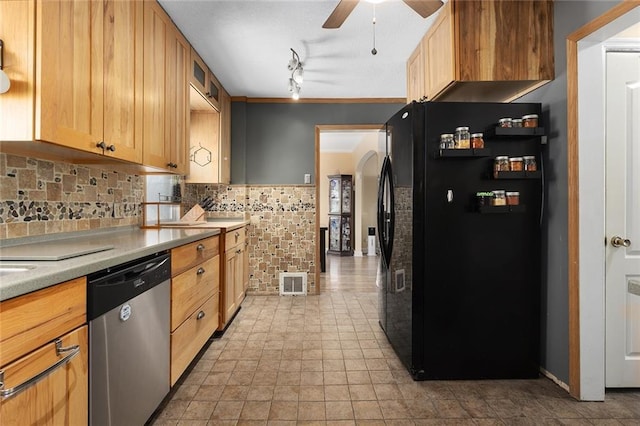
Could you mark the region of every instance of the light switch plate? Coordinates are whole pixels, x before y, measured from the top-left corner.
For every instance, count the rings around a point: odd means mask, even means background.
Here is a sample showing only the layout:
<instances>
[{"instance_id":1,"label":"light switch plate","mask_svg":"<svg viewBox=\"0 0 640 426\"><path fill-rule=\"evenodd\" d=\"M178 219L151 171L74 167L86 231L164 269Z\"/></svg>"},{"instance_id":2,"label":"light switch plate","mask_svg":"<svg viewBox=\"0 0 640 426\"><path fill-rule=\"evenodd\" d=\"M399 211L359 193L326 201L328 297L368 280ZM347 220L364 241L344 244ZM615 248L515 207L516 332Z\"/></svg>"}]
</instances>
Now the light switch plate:
<instances>
[{"instance_id":1,"label":"light switch plate","mask_svg":"<svg viewBox=\"0 0 640 426\"><path fill-rule=\"evenodd\" d=\"M310 184L311 182L311 175L309 174L304 174L304 183L306 184Z\"/></svg>"}]
</instances>

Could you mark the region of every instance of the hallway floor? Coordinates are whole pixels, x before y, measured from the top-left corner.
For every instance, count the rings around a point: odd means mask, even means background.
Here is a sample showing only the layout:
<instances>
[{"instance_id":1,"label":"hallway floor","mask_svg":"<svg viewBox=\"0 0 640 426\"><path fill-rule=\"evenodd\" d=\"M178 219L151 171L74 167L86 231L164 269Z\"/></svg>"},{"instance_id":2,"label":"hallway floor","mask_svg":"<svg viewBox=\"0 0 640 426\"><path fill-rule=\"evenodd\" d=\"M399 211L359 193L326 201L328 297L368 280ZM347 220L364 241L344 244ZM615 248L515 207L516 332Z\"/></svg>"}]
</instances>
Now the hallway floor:
<instances>
[{"instance_id":1,"label":"hallway floor","mask_svg":"<svg viewBox=\"0 0 640 426\"><path fill-rule=\"evenodd\" d=\"M222 338L214 340L198 362L178 386L168 403L157 416L154 425L233 425L247 424L266 425L306 424L331 425L376 424L423 425L640 425L640 390L608 392L606 402L576 402L562 389L546 378L533 380L435 381L414 382L399 361L378 325L375 280L377 258L330 257L321 287L322 295L302 297L247 296L239 313Z\"/></svg>"}]
</instances>

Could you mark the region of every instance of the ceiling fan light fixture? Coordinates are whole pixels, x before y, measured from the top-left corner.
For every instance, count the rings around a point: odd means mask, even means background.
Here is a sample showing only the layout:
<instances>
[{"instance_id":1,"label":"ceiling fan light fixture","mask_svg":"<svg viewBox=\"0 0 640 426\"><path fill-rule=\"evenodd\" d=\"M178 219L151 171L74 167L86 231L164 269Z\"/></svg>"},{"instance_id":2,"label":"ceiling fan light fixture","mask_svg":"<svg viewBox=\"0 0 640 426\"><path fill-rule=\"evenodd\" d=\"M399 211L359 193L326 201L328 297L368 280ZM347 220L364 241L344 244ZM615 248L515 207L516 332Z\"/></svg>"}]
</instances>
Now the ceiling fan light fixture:
<instances>
[{"instance_id":1,"label":"ceiling fan light fixture","mask_svg":"<svg viewBox=\"0 0 640 426\"><path fill-rule=\"evenodd\" d=\"M300 66L293 71L292 76L293 80L297 83L300 84L303 82L304 72L302 67Z\"/></svg>"}]
</instances>

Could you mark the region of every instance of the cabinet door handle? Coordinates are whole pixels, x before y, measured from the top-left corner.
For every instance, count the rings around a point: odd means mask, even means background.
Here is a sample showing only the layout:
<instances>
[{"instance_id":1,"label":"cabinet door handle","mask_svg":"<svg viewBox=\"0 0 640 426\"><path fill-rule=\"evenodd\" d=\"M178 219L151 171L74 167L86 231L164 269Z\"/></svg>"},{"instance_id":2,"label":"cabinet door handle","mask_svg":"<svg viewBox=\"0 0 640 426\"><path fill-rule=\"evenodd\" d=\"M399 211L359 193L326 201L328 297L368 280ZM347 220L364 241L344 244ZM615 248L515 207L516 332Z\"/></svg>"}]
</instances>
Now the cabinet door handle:
<instances>
[{"instance_id":1,"label":"cabinet door handle","mask_svg":"<svg viewBox=\"0 0 640 426\"><path fill-rule=\"evenodd\" d=\"M205 269L201 267L199 268L198 269L196 273L198 274L196 275L201 275L205 273Z\"/></svg>"},{"instance_id":2,"label":"cabinet door handle","mask_svg":"<svg viewBox=\"0 0 640 426\"><path fill-rule=\"evenodd\" d=\"M67 364L72 358L80 352L80 345L75 345L63 348L61 340L57 339L55 343L56 354L59 356L67 351L69 353L39 373L14 387L8 389L4 389L4 371L0 370L0 399L7 399L20 393L33 385L34 385L62 366Z\"/></svg>"},{"instance_id":3,"label":"cabinet door handle","mask_svg":"<svg viewBox=\"0 0 640 426\"><path fill-rule=\"evenodd\" d=\"M103 150L107 149L107 146L105 142L103 141L99 141L101 142L96 143L96 147L99 148L101 148Z\"/></svg>"},{"instance_id":4,"label":"cabinet door handle","mask_svg":"<svg viewBox=\"0 0 640 426\"><path fill-rule=\"evenodd\" d=\"M113 145L109 145L107 148L108 151L115 152L116 150L116 149L115 145L111 144Z\"/></svg>"},{"instance_id":5,"label":"cabinet door handle","mask_svg":"<svg viewBox=\"0 0 640 426\"><path fill-rule=\"evenodd\" d=\"M198 249L196 250L201 252L205 250L205 246L202 244L198 244L196 248L196 249Z\"/></svg>"},{"instance_id":6,"label":"cabinet door handle","mask_svg":"<svg viewBox=\"0 0 640 426\"><path fill-rule=\"evenodd\" d=\"M239 248L236 252L236 254L238 254L242 253L242 250L240 249Z\"/></svg>"},{"instance_id":7,"label":"cabinet door handle","mask_svg":"<svg viewBox=\"0 0 640 426\"><path fill-rule=\"evenodd\" d=\"M197 320L200 320L205 317L205 312L203 311L199 311L196 317Z\"/></svg>"}]
</instances>

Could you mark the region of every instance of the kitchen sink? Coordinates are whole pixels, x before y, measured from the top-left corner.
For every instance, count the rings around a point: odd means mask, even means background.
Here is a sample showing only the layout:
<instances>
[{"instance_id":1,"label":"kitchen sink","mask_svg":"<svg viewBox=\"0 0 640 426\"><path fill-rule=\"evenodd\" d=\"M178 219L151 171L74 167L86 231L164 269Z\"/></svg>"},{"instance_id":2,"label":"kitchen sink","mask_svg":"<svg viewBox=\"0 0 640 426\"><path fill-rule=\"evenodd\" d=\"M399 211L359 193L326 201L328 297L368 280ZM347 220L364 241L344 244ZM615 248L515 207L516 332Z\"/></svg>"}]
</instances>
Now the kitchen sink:
<instances>
[{"instance_id":1,"label":"kitchen sink","mask_svg":"<svg viewBox=\"0 0 640 426\"><path fill-rule=\"evenodd\" d=\"M15 273L21 272L25 272L32 269L34 269L37 267L34 265L18 265L4 264L0 264L0 277Z\"/></svg>"}]
</instances>

